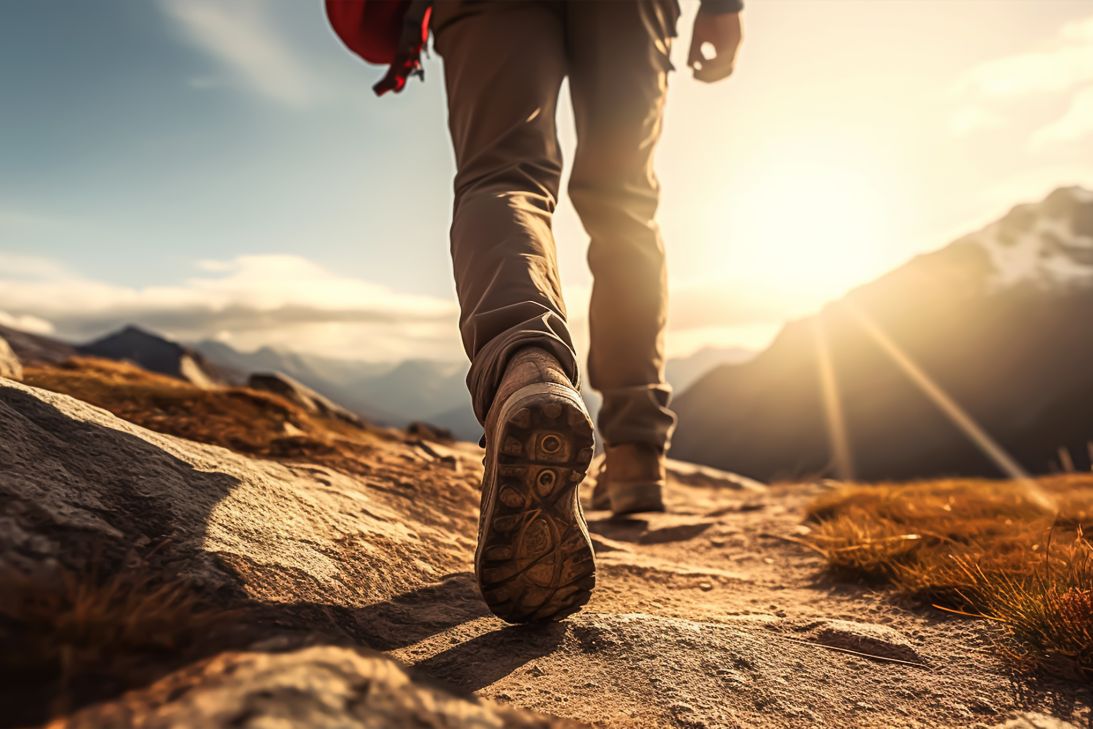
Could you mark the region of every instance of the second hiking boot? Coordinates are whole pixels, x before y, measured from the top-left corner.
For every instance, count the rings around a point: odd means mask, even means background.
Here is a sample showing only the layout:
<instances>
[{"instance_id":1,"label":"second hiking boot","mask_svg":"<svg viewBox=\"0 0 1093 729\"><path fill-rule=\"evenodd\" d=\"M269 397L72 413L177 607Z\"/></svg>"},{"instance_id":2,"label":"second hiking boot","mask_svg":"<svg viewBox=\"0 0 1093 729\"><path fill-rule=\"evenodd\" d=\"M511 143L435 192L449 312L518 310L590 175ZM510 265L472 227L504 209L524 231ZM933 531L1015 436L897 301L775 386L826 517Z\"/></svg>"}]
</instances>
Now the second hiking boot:
<instances>
[{"instance_id":1,"label":"second hiking boot","mask_svg":"<svg viewBox=\"0 0 1093 729\"><path fill-rule=\"evenodd\" d=\"M592 458L594 445L593 426L582 400L556 359L544 350L532 347L519 350L510 361L485 423L486 454L475 570L482 594L491 612L510 623L558 620L579 610L588 601L595 583L595 565L592 545L578 499L578 489Z\"/></svg>"},{"instance_id":2,"label":"second hiking boot","mask_svg":"<svg viewBox=\"0 0 1093 729\"><path fill-rule=\"evenodd\" d=\"M663 493L666 480L665 457L658 447L642 444L622 444L606 447L601 469L597 475L591 502L594 509L609 509L617 515L630 513L664 511Z\"/></svg>"}]
</instances>

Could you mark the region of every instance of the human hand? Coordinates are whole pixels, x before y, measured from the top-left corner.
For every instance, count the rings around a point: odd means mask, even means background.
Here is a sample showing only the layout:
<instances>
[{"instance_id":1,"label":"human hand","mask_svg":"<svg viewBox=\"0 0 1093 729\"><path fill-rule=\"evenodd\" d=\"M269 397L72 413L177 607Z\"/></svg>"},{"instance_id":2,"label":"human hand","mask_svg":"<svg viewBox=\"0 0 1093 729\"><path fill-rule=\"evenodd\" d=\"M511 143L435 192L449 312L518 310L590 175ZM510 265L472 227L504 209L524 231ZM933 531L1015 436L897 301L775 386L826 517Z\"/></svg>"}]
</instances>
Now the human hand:
<instances>
[{"instance_id":1,"label":"human hand","mask_svg":"<svg viewBox=\"0 0 1093 729\"><path fill-rule=\"evenodd\" d=\"M727 78L733 72L736 55L742 39L742 27L739 13L707 13L700 10L695 18L687 65L693 69L694 78L702 82L711 83ZM714 54L710 59L703 56L703 47L707 44L713 48Z\"/></svg>"}]
</instances>

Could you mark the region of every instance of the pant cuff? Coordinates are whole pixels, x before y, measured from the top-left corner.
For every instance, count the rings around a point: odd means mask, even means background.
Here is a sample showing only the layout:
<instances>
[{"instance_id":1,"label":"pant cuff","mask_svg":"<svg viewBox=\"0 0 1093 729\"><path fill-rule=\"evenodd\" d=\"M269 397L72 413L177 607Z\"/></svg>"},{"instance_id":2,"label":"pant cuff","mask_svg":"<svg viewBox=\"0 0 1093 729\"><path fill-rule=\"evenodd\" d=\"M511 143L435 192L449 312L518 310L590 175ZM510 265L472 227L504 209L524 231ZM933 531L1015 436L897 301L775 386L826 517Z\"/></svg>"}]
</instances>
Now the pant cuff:
<instances>
[{"instance_id":1,"label":"pant cuff","mask_svg":"<svg viewBox=\"0 0 1093 729\"><path fill-rule=\"evenodd\" d=\"M607 445L611 446L632 443L651 445L667 453L676 424L676 416L669 407L672 389L666 383L607 389L603 390L603 403L598 418L599 429Z\"/></svg>"},{"instance_id":2,"label":"pant cuff","mask_svg":"<svg viewBox=\"0 0 1093 729\"><path fill-rule=\"evenodd\" d=\"M565 323L556 314L548 313L533 320L524 322L501 333L485 345L474 358L467 376L467 385L470 392L475 414L479 422L484 425L495 395L499 387L509 361L515 352L523 347L534 346L550 352L558 361L576 389L580 389L580 378L576 355Z\"/></svg>"}]
</instances>

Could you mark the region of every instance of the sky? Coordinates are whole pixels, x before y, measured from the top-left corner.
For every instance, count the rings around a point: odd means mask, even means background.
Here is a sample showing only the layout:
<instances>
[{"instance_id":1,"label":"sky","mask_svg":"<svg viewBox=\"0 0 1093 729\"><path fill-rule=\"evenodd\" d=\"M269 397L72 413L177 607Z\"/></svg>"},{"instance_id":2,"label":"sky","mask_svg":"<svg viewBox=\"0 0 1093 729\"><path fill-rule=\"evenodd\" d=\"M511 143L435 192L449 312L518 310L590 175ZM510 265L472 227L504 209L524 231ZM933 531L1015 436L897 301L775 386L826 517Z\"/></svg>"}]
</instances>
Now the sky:
<instances>
[{"instance_id":1,"label":"sky","mask_svg":"<svg viewBox=\"0 0 1093 729\"><path fill-rule=\"evenodd\" d=\"M461 357L448 247L453 159L448 142L441 58L427 59L425 83L413 81L402 95L374 98L369 87L383 73L346 52L329 29L319 0L98 0L92 3L4 2L0 12L0 323L82 340L131 321L187 341L213 337L245 350L265 345L336 357L373 360ZM1093 4L1085 0L751 0L744 13L745 39L734 76L722 85L702 86L682 71L673 75L657 167L663 190L659 219L665 235L671 286L668 353L678 357L708 345L763 347L784 321L805 315L847 290L1065 184L1093 188ZM587 240L564 193L554 222L562 275L576 338L584 349L590 281L584 260ZM684 12L673 57L681 70L697 1L681 0ZM566 155L576 143L567 101L557 119Z\"/></svg>"}]
</instances>

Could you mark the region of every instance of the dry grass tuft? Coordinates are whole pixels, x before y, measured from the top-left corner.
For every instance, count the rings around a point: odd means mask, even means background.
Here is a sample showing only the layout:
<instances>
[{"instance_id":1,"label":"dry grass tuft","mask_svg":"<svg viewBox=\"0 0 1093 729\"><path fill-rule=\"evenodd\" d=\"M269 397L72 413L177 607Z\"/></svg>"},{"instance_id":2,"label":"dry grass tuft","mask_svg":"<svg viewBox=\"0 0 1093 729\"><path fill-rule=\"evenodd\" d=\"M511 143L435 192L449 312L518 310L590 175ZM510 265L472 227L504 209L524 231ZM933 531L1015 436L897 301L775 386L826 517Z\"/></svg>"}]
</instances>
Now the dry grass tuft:
<instances>
[{"instance_id":1,"label":"dry grass tuft","mask_svg":"<svg viewBox=\"0 0 1093 729\"><path fill-rule=\"evenodd\" d=\"M835 572L891 583L901 593L953 612L997 621L1009 638L1004 651L1023 666L1044 668L1082 678L1093 678L1093 546L1088 535L1093 533L1093 474L1048 477L1026 483L977 480L949 480L902 484L847 485L819 498L810 506L809 517L814 523L806 542L823 554Z\"/></svg>"},{"instance_id":2,"label":"dry grass tuft","mask_svg":"<svg viewBox=\"0 0 1093 729\"><path fill-rule=\"evenodd\" d=\"M5 649L0 656L0 709L6 722L40 721L45 717L22 715L46 707L55 715L96 698L147 683L209 647L223 643L234 628L240 612L215 607L179 579L156 580L142 567L129 567L105 579L65 572L58 576L33 578L12 574L0 576L0 635Z\"/></svg>"}]
</instances>

